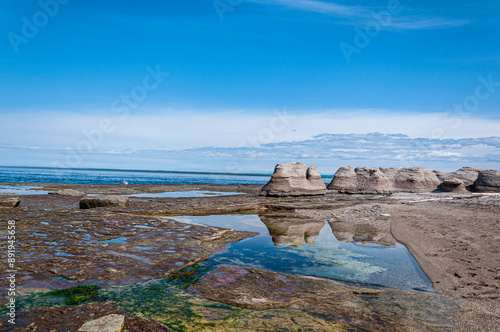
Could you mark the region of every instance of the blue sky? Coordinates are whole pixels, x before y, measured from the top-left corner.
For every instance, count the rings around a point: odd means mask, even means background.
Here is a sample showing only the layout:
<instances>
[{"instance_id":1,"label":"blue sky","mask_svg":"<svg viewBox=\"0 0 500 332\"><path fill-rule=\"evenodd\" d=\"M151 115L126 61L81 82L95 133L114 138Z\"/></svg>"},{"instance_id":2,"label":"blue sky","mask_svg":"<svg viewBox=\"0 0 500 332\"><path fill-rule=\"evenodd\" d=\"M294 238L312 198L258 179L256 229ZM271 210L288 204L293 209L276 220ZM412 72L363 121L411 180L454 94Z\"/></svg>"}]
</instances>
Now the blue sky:
<instances>
[{"instance_id":1,"label":"blue sky","mask_svg":"<svg viewBox=\"0 0 500 332\"><path fill-rule=\"evenodd\" d=\"M498 147L485 137L500 136L500 4L496 1L411 1L227 0L163 1L3 0L0 7L0 165L58 166L227 171L232 169L230 158L212 154L217 148L232 152L239 171L267 171L277 163L297 158L311 164L323 163L323 173L334 173L328 166L361 165L378 166L414 164L393 148L386 147L382 153L375 144L366 154L354 149L347 155L326 153L329 159L313 154L289 155L271 145L278 143L300 152L297 142L307 142L322 134L329 134L329 140L337 142L342 133L358 139L345 144L355 145L367 141L360 136L378 132L381 143L389 138L386 134L402 134L420 145L423 140L446 140L446 149L434 154L433 146L422 145L426 158L417 153L421 166L451 168L462 163L499 169ZM472 138L475 143L455 156L450 140L459 145ZM252 158L244 156L250 148Z\"/></svg>"}]
</instances>

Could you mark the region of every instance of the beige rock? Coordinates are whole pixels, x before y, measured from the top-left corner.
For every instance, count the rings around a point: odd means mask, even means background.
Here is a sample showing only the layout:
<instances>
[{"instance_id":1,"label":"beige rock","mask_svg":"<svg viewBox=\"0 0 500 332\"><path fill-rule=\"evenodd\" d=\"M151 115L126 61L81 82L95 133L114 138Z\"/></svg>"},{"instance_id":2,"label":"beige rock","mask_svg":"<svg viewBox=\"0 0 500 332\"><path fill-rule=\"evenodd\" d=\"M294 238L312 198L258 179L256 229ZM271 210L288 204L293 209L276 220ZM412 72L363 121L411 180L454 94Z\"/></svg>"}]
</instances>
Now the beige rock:
<instances>
[{"instance_id":1,"label":"beige rock","mask_svg":"<svg viewBox=\"0 0 500 332\"><path fill-rule=\"evenodd\" d=\"M480 172L485 170L486 169L478 168L468 167L464 167L452 173L445 173L445 175L442 179L443 181L448 180L461 180L464 184L467 187L472 185L478 177L478 176Z\"/></svg>"},{"instance_id":2,"label":"beige rock","mask_svg":"<svg viewBox=\"0 0 500 332\"><path fill-rule=\"evenodd\" d=\"M321 177L315 165L308 168L304 163L289 162L285 164L277 164L271 179L262 189L260 194L266 196L295 196L318 195L326 194L326 186L321 179Z\"/></svg>"},{"instance_id":3,"label":"beige rock","mask_svg":"<svg viewBox=\"0 0 500 332\"><path fill-rule=\"evenodd\" d=\"M81 209L88 209L100 207L124 206L128 204L129 198L127 197L112 195L105 195L101 196L86 197L81 199L79 205Z\"/></svg>"},{"instance_id":4,"label":"beige rock","mask_svg":"<svg viewBox=\"0 0 500 332\"><path fill-rule=\"evenodd\" d=\"M19 197L18 199L17 197L15 198L6 198L0 199L0 207L15 207L19 206L21 201Z\"/></svg>"},{"instance_id":5,"label":"beige rock","mask_svg":"<svg viewBox=\"0 0 500 332\"><path fill-rule=\"evenodd\" d=\"M77 331L82 332L120 332L123 330L125 319L125 315L112 314L87 322Z\"/></svg>"},{"instance_id":6,"label":"beige rock","mask_svg":"<svg viewBox=\"0 0 500 332\"><path fill-rule=\"evenodd\" d=\"M71 189L63 189L56 192L55 193L55 194L60 195L71 196L78 197L82 197L88 195L85 193L77 190Z\"/></svg>"},{"instance_id":7,"label":"beige rock","mask_svg":"<svg viewBox=\"0 0 500 332\"><path fill-rule=\"evenodd\" d=\"M402 168L398 170L393 178L394 186L393 192L431 192L436 190L441 183L441 182L435 173L426 169L422 167L411 167L409 168Z\"/></svg>"},{"instance_id":8,"label":"beige rock","mask_svg":"<svg viewBox=\"0 0 500 332\"><path fill-rule=\"evenodd\" d=\"M396 192L428 192L436 190L441 182L436 173L420 167L404 168L386 168L358 167L354 169L351 167L342 167L336 173L331 183L329 184L328 189L335 190L345 193L386 194Z\"/></svg>"}]
</instances>

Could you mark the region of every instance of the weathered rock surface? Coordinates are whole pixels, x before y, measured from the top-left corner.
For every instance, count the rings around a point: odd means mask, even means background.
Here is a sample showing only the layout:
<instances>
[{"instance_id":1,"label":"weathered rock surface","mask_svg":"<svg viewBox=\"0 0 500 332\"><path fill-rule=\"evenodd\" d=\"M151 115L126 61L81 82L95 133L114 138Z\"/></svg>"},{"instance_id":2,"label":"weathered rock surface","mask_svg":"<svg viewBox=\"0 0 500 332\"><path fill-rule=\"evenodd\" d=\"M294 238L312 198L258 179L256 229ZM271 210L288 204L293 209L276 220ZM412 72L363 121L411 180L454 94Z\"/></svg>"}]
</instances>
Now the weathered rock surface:
<instances>
[{"instance_id":1,"label":"weathered rock surface","mask_svg":"<svg viewBox=\"0 0 500 332\"><path fill-rule=\"evenodd\" d=\"M77 190L71 189L61 189L63 190L59 190L54 194L60 195L77 197L81 197L86 196L86 193Z\"/></svg>"},{"instance_id":2,"label":"weathered rock surface","mask_svg":"<svg viewBox=\"0 0 500 332\"><path fill-rule=\"evenodd\" d=\"M138 317L120 308L117 308L115 302L96 302L78 306L65 306L43 307L29 311L21 311L16 316L16 323L14 331L77 331L87 320L112 314L124 317L124 330L132 332L144 331L153 332L171 332L172 330L165 325L153 320ZM12 331L12 326L8 326L7 320L0 321L0 331Z\"/></svg>"},{"instance_id":3,"label":"weathered rock surface","mask_svg":"<svg viewBox=\"0 0 500 332\"><path fill-rule=\"evenodd\" d=\"M102 207L125 206L127 205L129 201L128 197L119 196L115 195L102 195L104 196L86 197L81 199L79 205L81 209L88 209Z\"/></svg>"},{"instance_id":4,"label":"weathered rock surface","mask_svg":"<svg viewBox=\"0 0 500 332\"><path fill-rule=\"evenodd\" d=\"M438 177L442 182L438 189L444 192L449 192L458 193L467 192L471 186L478 177L479 173L485 169L479 168L468 167L464 167L452 173L447 173L435 171Z\"/></svg>"},{"instance_id":5,"label":"weathered rock surface","mask_svg":"<svg viewBox=\"0 0 500 332\"><path fill-rule=\"evenodd\" d=\"M445 179L439 187L440 191L447 192L460 193L467 192L467 188L463 180L452 178L453 179L446 180Z\"/></svg>"},{"instance_id":6,"label":"weathered rock surface","mask_svg":"<svg viewBox=\"0 0 500 332\"><path fill-rule=\"evenodd\" d=\"M303 330L318 331L336 331L356 329L375 331L452 331L454 325L453 316L457 311L458 307L453 301L436 294L425 292L411 292L388 289L346 285L332 280L304 276L288 275L251 268L244 268L232 266L220 266L202 277L199 282L190 287L207 299L249 309L270 310L282 307L297 313L305 312L329 321L347 324L352 329L328 329L320 328ZM282 329L268 329L276 331Z\"/></svg>"},{"instance_id":7,"label":"weathered rock surface","mask_svg":"<svg viewBox=\"0 0 500 332\"><path fill-rule=\"evenodd\" d=\"M358 167L355 169L351 166L347 167L341 167L337 172L332 182L328 185L328 189L346 193L381 194L385 194L397 192L424 192L433 191L437 189L441 182L436 173L421 167L401 168L388 168Z\"/></svg>"},{"instance_id":8,"label":"weathered rock surface","mask_svg":"<svg viewBox=\"0 0 500 332\"><path fill-rule=\"evenodd\" d=\"M20 198L3 198L5 199L0 199L0 207L15 207L19 206L21 201Z\"/></svg>"},{"instance_id":9,"label":"weathered rock surface","mask_svg":"<svg viewBox=\"0 0 500 332\"><path fill-rule=\"evenodd\" d=\"M479 173L478 177L475 181L472 186L472 190L478 192L500 192L500 171L492 170L484 170Z\"/></svg>"},{"instance_id":10,"label":"weathered rock surface","mask_svg":"<svg viewBox=\"0 0 500 332\"><path fill-rule=\"evenodd\" d=\"M82 327L77 331L82 332L119 332L123 331L124 324L125 320L125 316L116 314L111 314L106 316L105 316L89 321L82 325Z\"/></svg>"},{"instance_id":11,"label":"weathered rock surface","mask_svg":"<svg viewBox=\"0 0 500 332\"><path fill-rule=\"evenodd\" d=\"M284 164L277 164L271 179L262 189L260 194L266 196L297 196L318 195L322 195L326 193L326 186L322 180L316 166L307 167L304 163L289 162Z\"/></svg>"},{"instance_id":12,"label":"weathered rock surface","mask_svg":"<svg viewBox=\"0 0 500 332\"><path fill-rule=\"evenodd\" d=\"M443 179L442 178L443 181L448 180L461 180L464 184L466 187L471 185L475 182L478 177L478 176L481 171L485 171L485 169L479 168L468 167L464 167L452 173L447 173Z\"/></svg>"}]
</instances>

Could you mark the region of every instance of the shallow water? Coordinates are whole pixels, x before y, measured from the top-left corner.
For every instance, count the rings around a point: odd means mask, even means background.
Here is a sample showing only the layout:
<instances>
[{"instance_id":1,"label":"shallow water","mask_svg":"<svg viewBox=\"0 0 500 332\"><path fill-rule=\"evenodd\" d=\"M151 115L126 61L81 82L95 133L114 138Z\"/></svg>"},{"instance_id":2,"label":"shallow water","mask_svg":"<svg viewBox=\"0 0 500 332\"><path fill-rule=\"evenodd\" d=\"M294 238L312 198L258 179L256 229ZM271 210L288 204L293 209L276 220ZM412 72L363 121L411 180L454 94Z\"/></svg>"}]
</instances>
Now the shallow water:
<instances>
[{"instance_id":1,"label":"shallow water","mask_svg":"<svg viewBox=\"0 0 500 332\"><path fill-rule=\"evenodd\" d=\"M0 195L44 195L49 193L50 192L37 190L35 189L43 189L40 187L29 186L7 185L0 185Z\"/></svg>"},{"instance_id":2,"label":"shallow water","mask_svg":"<svg viewBox=\"0 0 500 332\"><path fill-rule=\"evenodd\" d=\"M242 231L254 231L260 235L234 243L229 244L227 249L213 255L203 265L217 265L221 264L254 267L282 273L316 276L337 280L374 284L397 289L433 291L432 284L403 244L397 244L388 246L374 243L351 242L347 243L338 241L328 223L319 221L305 221L294 229L290 227L284 231L286 220L275 219L271 221L267 218L256 215L224 215L220 216L186 216L173 218L180 222L210 226L224 227Z\"/></svg>"}]
</instances>

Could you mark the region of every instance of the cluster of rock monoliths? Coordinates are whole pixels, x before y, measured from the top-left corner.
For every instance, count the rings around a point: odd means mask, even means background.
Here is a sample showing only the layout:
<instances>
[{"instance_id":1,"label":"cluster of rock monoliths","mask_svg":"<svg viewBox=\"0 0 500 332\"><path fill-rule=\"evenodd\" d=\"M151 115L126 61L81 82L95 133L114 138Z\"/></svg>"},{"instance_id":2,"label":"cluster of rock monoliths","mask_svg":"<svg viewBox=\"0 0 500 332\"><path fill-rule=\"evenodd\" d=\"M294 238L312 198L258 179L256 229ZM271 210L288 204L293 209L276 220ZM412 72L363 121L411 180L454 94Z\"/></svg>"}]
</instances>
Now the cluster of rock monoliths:
<instances>
[{"instance_id":1,"label":"cluster of rock monoliths","mask_svg":"<svg viewBox=\"0 0 500 332\"><path fill-rule=\"evenodd\" d=\"M296 162L275 165L275 169L270 181L262 188L261 195L270 196L288 196L321 195L330 190L342 193L357 194L388 194L398 192L431 192L435 191L452 192L500 192L500 171L468 167L462 168L455 172L449 173L438 171L431 171L421 167L395 168L373 167L360 167L354 168L350 166L342 167L336 172L332 181L328 186L323 182L316 166L307 167L304 163Z\"/></svg>"}]
</instances>

